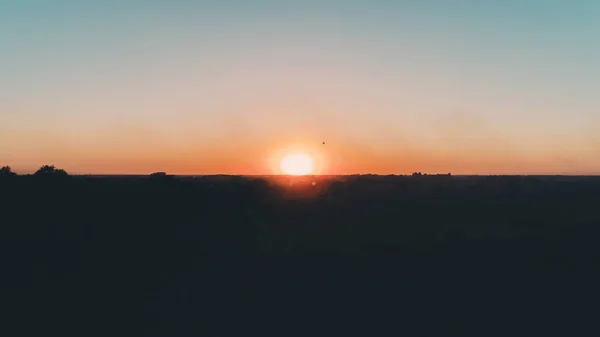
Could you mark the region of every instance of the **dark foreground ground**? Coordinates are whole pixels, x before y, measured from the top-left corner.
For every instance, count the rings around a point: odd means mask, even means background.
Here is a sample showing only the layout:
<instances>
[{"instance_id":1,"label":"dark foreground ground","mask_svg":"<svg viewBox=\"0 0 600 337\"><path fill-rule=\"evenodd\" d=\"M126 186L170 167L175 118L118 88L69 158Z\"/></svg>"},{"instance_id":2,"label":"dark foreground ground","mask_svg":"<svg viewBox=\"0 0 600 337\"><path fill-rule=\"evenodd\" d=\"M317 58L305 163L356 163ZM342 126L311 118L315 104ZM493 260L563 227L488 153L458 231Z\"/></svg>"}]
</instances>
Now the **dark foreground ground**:
<instances>
[{"instance_id":1,"label":"dark foreground ground","mask_svg":"<svg viewBox=\"0 0 600 337\"><path fill-rule=\"evenodd\" d=\"M66 177L58 179L24 176L0 181L0 217L2 298L2 335L201 336L310 336L381 335L412 336L467 335L488 336L597 335L600 277L600 177L460 177L438 176L406 177L383 176L274 178L214 177Z\"/></svg>"}]
</instances>

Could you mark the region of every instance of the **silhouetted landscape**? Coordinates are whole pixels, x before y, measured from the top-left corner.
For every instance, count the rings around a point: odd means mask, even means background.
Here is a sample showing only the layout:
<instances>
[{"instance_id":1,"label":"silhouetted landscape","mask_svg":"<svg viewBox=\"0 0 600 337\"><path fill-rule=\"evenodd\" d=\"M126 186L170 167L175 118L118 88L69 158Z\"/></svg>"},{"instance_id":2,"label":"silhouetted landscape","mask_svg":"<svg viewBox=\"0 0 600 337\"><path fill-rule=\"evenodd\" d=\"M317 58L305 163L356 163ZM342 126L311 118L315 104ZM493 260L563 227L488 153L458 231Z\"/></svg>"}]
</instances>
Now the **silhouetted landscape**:
<instances>
[{"instance_id":1,"label":"silhouetted landscape","mask_svg":"<svg viewBox=\"0 0 600 337\"><path fill-rule=\"evenodd\" d=\"M0 309L0 337L138 337L316 337L437 337L600 336L600 99L600 1L405 0L389 1L317 0L287 1L218 0L214 1L0 0Z\"/></svg>"},{"instance_id":2,"label":"silhouetted landscape","mask_svg":"<svg viewBox=\"0 0 600 337\"><path fill-rule=\"evenodd\" d=\"M79 335L210 336L243 335L251 331L266 335L380 335L384 333L413 336L436 335L457 329L479 335L578 335L589 328L592 321L599 278L600 177L568 176L454 176L447 174L324 176L172 176L163 172L147 176L73 176L47 165L32 175L15 175L8 167L0 170L3 265L3 302L11 308L4 319L17 325L24 335L54 331Z\"/></svg>"}]
</instances>

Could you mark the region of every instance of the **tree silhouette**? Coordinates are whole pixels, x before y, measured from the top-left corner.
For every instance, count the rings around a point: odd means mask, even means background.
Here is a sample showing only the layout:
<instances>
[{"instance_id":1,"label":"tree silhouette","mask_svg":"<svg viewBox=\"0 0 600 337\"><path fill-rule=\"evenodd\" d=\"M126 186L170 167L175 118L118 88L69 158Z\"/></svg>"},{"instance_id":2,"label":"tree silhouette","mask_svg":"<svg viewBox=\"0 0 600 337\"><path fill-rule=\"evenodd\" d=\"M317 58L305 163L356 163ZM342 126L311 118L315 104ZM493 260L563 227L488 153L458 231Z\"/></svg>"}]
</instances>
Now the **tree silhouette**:
<instances>
[{"instance_id":1,"label":"tree silhouette","mask_svg":"<svg viewBox=\"0 0 600 337\"><path fill-rule=\"evenodd\" d=\"M60 177L68 176L68 174L65 170L61 169L57 169L54 165L50 166L49 165L45 165L41 167L40 168L40 169L34 173L34 176L48 176L57 177L62 176Z\"/></svg>"},{"instance_id":2,"label":"tree silhouette","mask_svg":"<svg viewBox=\"0 0 600 337\"><path fill-rule=\"evenodd\" d=\"M165 172L156 172L151 174L150 173L149 177L152 181L159 182L171 182L174 180L174 176L172 175L170 175Z\"/></svg>"},{"instance_id":3,"label":"tree silhouette","mask_svg":"<svg viewBox=\"0 0 600 337\"><path fill-rule=\"evenodd\" d=\"M13 177L17 175L17 174L13 172L10 166L5 166L0 168L0 177Z\"/></svg>"}]
</instances>

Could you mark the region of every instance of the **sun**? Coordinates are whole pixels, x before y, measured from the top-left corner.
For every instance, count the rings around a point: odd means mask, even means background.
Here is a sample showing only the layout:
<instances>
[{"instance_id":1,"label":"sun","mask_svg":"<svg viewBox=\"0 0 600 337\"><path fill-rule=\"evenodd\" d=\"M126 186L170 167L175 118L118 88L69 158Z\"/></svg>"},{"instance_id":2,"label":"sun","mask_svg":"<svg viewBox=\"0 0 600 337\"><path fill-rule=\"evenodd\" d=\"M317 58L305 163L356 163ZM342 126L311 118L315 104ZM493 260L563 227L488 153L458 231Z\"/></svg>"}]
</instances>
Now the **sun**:
<instances>
[{"instance_id":1,"label":"sun","mask_svg":"<svg viewBox=\"0 0 600 337\"><path fill-rule=\"evenodd\" d=\"M283 157L280 162L280 168L283 173L289 175L308 175L313 173L314 167L313 159L308 155L301 153L295 153L293 154L289 154Z\"/></svg>"}]
</instances>

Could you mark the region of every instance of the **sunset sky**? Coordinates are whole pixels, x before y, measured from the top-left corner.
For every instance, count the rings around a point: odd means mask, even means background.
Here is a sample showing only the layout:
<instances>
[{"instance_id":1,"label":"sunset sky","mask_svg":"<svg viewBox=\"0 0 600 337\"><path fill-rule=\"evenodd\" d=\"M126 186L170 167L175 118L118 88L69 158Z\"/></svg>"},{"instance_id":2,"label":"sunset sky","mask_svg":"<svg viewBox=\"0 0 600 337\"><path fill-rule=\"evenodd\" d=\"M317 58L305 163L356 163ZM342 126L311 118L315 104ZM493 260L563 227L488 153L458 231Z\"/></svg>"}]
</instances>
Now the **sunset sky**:
<instances>
[{"instance_id":1,"label":"sunset sky","mask_svg":"<svg viewBox=\"0 0 600 337\"><path fill-rule=\"evenodd\" d=\"M461 174L600 174L600 1L594 0L369 0L239 1L143 0L4 0L0 2L0 166L9 165L19 173L30 173L43 164L53 164L72 173L145 173L164 171L176 174L273 174L283 155L299 152L311 155L319 174L363 173L406 174L414 171Z\"/></svg>"}]
</instances>

